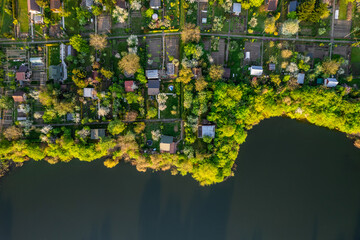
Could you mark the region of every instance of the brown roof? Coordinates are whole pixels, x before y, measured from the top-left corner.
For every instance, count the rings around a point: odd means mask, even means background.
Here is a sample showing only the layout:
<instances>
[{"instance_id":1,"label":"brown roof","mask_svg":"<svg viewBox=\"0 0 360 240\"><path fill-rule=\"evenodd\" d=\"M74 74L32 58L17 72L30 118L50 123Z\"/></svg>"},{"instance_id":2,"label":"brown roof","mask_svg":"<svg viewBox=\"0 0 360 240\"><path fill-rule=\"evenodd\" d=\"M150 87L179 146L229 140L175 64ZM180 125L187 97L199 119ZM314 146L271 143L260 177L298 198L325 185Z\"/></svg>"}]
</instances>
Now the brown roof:
<instances>
[{"instance_id":1,"label":"brown roof","mask_svg":"<svg viewBox=\"0 0 360 240\"><path fill-rule=\"evenodd\" d=\"M25 72L16 72L16 78L19 82L20 81L26 80L26 76Z\"/></svg>"},{"instance_id":2,"label":"brown roof","mask_svg":"<svg viewBox=\"0 0 360 240\"><path fill-rule=\"evenodd\" d=\"M24 92L20 91L16 92L12 95L12 99L13 98L15 102L23 102L24 100Z\"/></svg>"},{"instance_id":3,"label":"brown roof","mask_svg":"<svg viewBox=\"0 0 360 240\"><path fill-rule=\"evenodd\" d=\"M38 4L37 4L35 0L27 0L28 10L29 11L35 11L40 12L40 8Z\"/></svg>"},{"instance_id":4,"label":"brown roof","mask_svg":"<svg viewBox=\"0 0 360 240\"><path fill-rule=\"evenodd\" d=\"M267 11L275 11L277 8L278 0L269 0L267 8Z\"/></svg>"},{"instance_id":5,"label":"brown roof","mask_svg":"<svg viewBox=\"0 0 360 240\"><path fill-rule=\"evenodd\" d=\"M134 81L125 81L125 91L128 92L133 92L134 90L132 87L134 83Z\"/></svg>"},{"instance_id":6,"label":"brown roof","mask_svg":"<svg viewBox=\"0 0 360 240\"><path fill-rule=\"evenodd\" d=\"M223 78L228 79L229 79L231 75L231 71L230 68L224 68Z\"/></svg>"},{"instance_id":7,"label":"brown roof","mask_svg":"<svg viewBox=\"0 0 360 240\"><path fill-rule=\"evenodd\" d=\"M51 10L55 10L59 9L61 5L60 0L50 0L50 8Z\"/></svg>"},{"instance_id":8,"label":"brown roof","mask_svg":"<svg viewBox=\"0 0 360 240\"><path fill-rule=\"evenodd\" d=\"M121 8L127 9L126 8L126 4L125 0L117 0L116 3L116 5L120 7Z\"/></svg>"}]
</instances>

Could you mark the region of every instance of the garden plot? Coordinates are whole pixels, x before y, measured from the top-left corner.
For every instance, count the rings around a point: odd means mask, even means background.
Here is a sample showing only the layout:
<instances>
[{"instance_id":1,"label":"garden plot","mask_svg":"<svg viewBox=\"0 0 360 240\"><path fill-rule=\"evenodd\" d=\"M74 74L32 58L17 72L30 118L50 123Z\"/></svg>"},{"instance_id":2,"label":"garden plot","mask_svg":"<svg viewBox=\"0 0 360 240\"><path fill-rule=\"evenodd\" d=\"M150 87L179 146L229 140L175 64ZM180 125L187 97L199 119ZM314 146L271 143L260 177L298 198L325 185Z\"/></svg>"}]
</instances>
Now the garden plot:
<instances>
[{"instance_id":1,"label":"garden plot","mask_svg":"<svg viewBox=\"0 0 360 240\"><path fill-rule=\"evenodd\" d=\"M225 39L219 39L218 47L218 51L213 51L212 50L211 55L213 59L215 64L222 65L225 63Z\"/></svg>"},{"instance_id":2,"label":"garden plot","mask_svg":"<svg viewBox=\"0 0 360 240\"><path fill-rule=\"evenodd\" d=\"M235 33L242 33L246 31L246 16L242 15L238 16L235 16L231 18L229 22L230 26L230 32ZM227 24L229 23L224 23Z\"/></svg>"},{"instance_id":3,"label":"garden plot","mask_svg":"<svg viewBox=\"0 0 360 240\"><path fill-rule=\"evenodd\" d=\"M351 62L352 72L354 76L360 76L360 48L357 48L353 47L351 51Z\"/></svg>"},{"instance_id":4,"label":"garden plot","mask_svg":"<svg viewBox=\"0 0 360 240\"><path fill-rule=\"evenodd\" d=\"M167 98L166 103L166 107L164 110L160 111L160 117L161 119L165 119L178 118L179 116L180 108L179 101L179 97L174 93L166 93Z\"/></svg>"},{"instance_id":5,"label":"garden plot","mask_svg":"<svg viewBox=\"0 0 360 240\"><path fill-rule=\"evenodd\" d=\"M261 42L245 42L244 54L245 56L244 61L247 63L253 63L259 61L261 57ZM251 53L249 58L247 58L247 52Z\"/></svg>"},{"instance_id":6,"label":"garden plot","mask_svg":"<svg viewBox=\"0 0 360 240\"><path fill-rule=\"evenodd\" d=\"M351 51L351 50L350 46L345 46L335 45L333 48L333 55L338 55L344 58L345 59L350 59Z\"/></svg>"},{"instance_id":7,"label":"garden plot","mask_svg":"<svg viewBox=\"0 0 360 240\"><path fill-rule=\"evenodd\" d=\"M138 34L142 33L142 24L144 20L142 18L140 11L134 11L132 12L131 13L130 18L131 32L134 34Z\"/></svg>"},{"instance_id":8,"label":"garden plot","mask_svg":"<svg viewBox=\"0 0 360 240\"><path fill-rule=\"evenodd\" d=\"M295 51L311 57L313 60L316 59L324 59L324 58L329 56L329 45L321 46L314 44L311 45L302 43L303 44L296 44L295 47Z\"/></svg>"},{"instance_id":9,"label":"garden plot","mask_svg":"<svg viewBox=\"0 0 360 240\"><path fill-rule=\"evenodd\" d=\"M197 20L198 24L196 25L200 26L201 31L202 30L206 30L211 29L211 23L210 25L207 21L208 11L208 3L200 2L198 6L197 15L198 16ZM205 20L206 18L206 22L203 22L203 18Z\"/></svg>"},{"instance_id":10,"label":"garden plot","mask_svg":"<svg viewBox=\"0 0 360 240\"><path fill-rule=\"evenodd\" d=\"M111 16L106 14L101 14L103 15L98 16L97 21L97 30L99 34L101 34L106 33L106 34L110 33L111 29Z\"/></svg>"},{"instance_id":11,"label":"garden plot","mask_svg":"<svg viewBox=\"0 0 360 240\"><path fill-rule=\"evenodd\" d=\"M162 55L162 39L160 38L147 38L146 41L148 53L148 60L147 65L149 69L158 69L161 67Z\"/></svg>"},{"instance_id":12,"label":"garden plot","mask_svg":"<svg viewBox=\"0 0 360 240\"><path fill-rule=\"evenodd\" d=\"M334 38L339 38L350 37L351 25L351 21L341 20L335 20L334 25Z\"/></svg>"},{"instance_id":13,"label":"garden plot","mask_svg":"<svg viewBox=\"0 0 360 240\"><path fill-rule=\"evenodd\" d=\"M175 141L179 139L180 139L181 129L180 122L168 122L170 123L162 122L164 123L158 122L148 122L150 123L146 123L145 132L145 138L146 136L145 143L147 139L148 140L152 140L152 145L147 147L159 149L160 140L160 136L162 135L173 136L175 139Z\"/></svg>"},{"instance_id":14,"label":"garden plot","mask_svg":"<svg viewBox=\"0 0 360 240\"><path fill-rule=\"evenodd\" d=\"M51 25L49 28L49 36L52 37L56 38L60 38L62 35L61 25L59 24L55 24L57 25Z\"/></svg>"},{"instance_id":15,"label":"garden plot","mask_svg":"<svg viewBox=\"0 0 360 240\"><path fill-rule=\"evenodd\" d=\"M178 28L179 26L180 9L180 4L179 0L173 1L175 0L165 0L163 1L164 7L165 17L167 17L171 22L171 27L174 28Z\"/></svg>"},{"instance_id":16,"label":"garden plot","mask_svg":"<svg viewBox=\"0 0 360 240\"><path fill-rule=\"evenodd\" d=\"M165 37L165 43L167 56L166 61L167 63L172 61L171 58L175 59L179 59L179 37L177 36L169 36Z\"/></svg>"}]
</instances>

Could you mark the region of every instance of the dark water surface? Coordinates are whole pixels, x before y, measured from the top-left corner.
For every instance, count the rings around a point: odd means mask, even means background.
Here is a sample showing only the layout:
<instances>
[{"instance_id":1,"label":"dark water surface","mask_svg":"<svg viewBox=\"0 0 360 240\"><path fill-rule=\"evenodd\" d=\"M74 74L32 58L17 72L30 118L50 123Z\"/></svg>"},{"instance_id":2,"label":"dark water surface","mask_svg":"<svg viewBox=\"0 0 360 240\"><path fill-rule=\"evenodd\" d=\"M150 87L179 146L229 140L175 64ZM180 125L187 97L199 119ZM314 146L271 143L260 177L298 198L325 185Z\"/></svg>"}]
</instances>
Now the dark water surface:
<instances>
[{"instance_id":1,"label":"dark water surface","mask_svg":"<svg viewBox=\"0 0 360 240\"><path fill-rule=\"evenodd\" d=\"M122 163L113 169L106 169L100 161L85 163L75 161L53 165L43 162L28 163L0 180L0 239L115 239L184 240L188 239L197 240L205 239L269 240L360 240L360 153L343 134L292 120L276 118L264 121L249 132L248 140L241 147L237 164L236 176L223 183L208 187L199 187L197 183L189 177L172 176L168 173L138 173L135 168Z\"/></svg>"}]
</instances>

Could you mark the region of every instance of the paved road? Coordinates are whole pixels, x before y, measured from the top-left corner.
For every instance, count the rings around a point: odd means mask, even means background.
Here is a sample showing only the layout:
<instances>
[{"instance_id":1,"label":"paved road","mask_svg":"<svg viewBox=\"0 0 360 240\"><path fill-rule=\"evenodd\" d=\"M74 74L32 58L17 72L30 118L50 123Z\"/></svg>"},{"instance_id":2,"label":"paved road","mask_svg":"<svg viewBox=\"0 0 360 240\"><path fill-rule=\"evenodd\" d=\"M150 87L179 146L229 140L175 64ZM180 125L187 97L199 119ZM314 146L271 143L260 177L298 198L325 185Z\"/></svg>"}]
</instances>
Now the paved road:
<instances>
[{"instance_id":1,"label":"paved road","mask_svg":"<svg viewBox=\"0 0 360 240\"><path fill-rule=\"evenodd\" d=\"M295 41L308 42L331 43L338 43L351 44L357 42L357 41L351 39L347 40L334 39L333 37L330 39L321 39L307 38L285 37L258 36L254 35L238 34L228 34L201 33L202 36L214 36L223 37L240 38L255 39L264 40L277 41L281 40L286 41ZM58 40L36 41L8 41L0 42L0 45L4 45L25 44L45 44L54 43L69 42L69 39L56 39ZM158 36L163 37L163 32L159 33L149 34L136 35L139 37L147 37ZM124 36L111 36L107 39L124 39L128 38L128 34ZM165 36L181 35L181 32L173 32L171 33L164 33Z\"/></svg>"},{"instance_id":2,"label":"paved road","mask_svg":"<svg viewBox=\"0 0 360 240\"><path fill-rule=\"evenodd\" d=\"M80 126L99 125L107 125L110 123L108 122L94 122L90 123L83 124L69 123L51 124L34 124L31 126L38 127L42 127L50 125L53 127L72 126L76 126L76 125ZM159 122L169 123L172 122L180 122L183 120L181 119L138 119L140 120L132 121L122 121L125 123L146 122L144 123Z\"/></svg>"}]
</instances>

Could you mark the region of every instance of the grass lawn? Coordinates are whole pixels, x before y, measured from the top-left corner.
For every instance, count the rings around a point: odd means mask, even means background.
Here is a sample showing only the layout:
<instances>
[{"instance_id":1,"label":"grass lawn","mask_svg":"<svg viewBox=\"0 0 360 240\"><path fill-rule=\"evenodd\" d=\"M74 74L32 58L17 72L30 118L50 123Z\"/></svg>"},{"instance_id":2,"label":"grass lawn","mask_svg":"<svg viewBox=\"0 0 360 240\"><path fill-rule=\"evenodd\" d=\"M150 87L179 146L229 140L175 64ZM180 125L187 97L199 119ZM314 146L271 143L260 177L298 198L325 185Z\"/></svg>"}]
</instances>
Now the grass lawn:
<instances>
[{"instance_id":1,"label":"grass lawn","mask_svg":"<svg viewBox=\"0 0 360 240\"><path fill-rule=\"evenodd\" d=\"M347 1L345 0L340 0L339 3L339 19L342 20L346 20L347 16Z\"/></svg>"},{"instance_id":2,"label":"grass lawn","mask_svg":"<svg viewBox=\"0 0 360 240\"><path fill-rule=\"evenodd\" d=\"M79 33L80 28L79 26L79 22L76 17L76 7L78 7L80 3L80 1L78 0L65 0L64 3L65 10L71 13L68 17L65 18L65 27L68 33L71 35Z\"/></svg>"},{"instance_id":3,"label":"grass lawn","mask_svg":"<svg viewBox=\"0 0 360 240\"><path fill-rule=\"evenodd\" d=\"M134 34L138 34L142 33L142 29L141 29L143 21L141 17L131 17L131 32Z\"/></svg>"},{"instance_id":4,"label":"grass lawn","mask_svg":"<svg viewBox=\"0 0 360 240\"><path fill-rule=\"evenodd\" d=\"M59 46L50 46L48 50L49 50L49 65L56 65L60 64L60 50Z\"/></svg>"},{"instance_id":5,"label":"grass lawn","mask_svg":"<svg viewBox=\"0 0 360 240\"><path fill-rule=\"evenodd\" d=\"M175 96L168 95L168 100L167 98L166 104L167 108L164 110L160 112L160 116L162 119L179 118L179 113L180 107L179 100L178 96L173 97ZM171 112L173 111L176 111L176 114L173 115Z\"/></svg>"},{"instance_id":6,"label":"grass lawn","mask_svg":"<svg viewBox=\"0 0 360 240\"><path fill-rule=\"evenodd\" d=\"M12 15L7 14L4 10L9 6L9 0L0 0L0 7L1 11L0 18L0 35L4 34L5 33L9 33L11 29L12 25L12 20L13 22Z\"/></svg>"},{"instance_id":7,"label":"grass lawn","mask_svg":"<svg viewBox=\"0 0 360 240\"><path fill-rule=\"evenodd\" d=\"M360 63L360 48L358 47L356 48L355 46L353 49L352 47L351 54L351 63Z\"/></svg>"},{"instance_id":8,"label":"grass lawn","mask_svg":"<svg viewBox=\"0 0 360 240\"><path fill-rule=\"evenodd\" d=\"M351 61L353 76L360 76L360 48L357 48L353 47L351 53Z\"/></svg>"},{"instance_id":9,"label":"grass lawn","mask_svg":"<svg viewBox=\"0 0 360 240\"><path fill-rule=\"evenodd\" d=\"M18 19L20 26L20 31L26 33L28 32L29 24L29 19L27 5L27 0L18 0Z\"/></svg>"}]
</instances>

